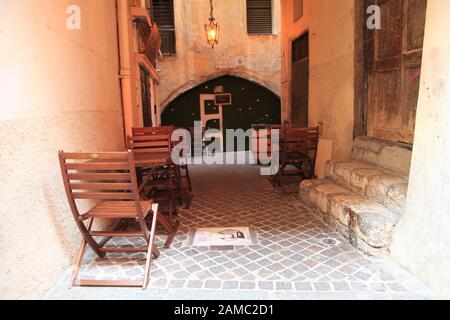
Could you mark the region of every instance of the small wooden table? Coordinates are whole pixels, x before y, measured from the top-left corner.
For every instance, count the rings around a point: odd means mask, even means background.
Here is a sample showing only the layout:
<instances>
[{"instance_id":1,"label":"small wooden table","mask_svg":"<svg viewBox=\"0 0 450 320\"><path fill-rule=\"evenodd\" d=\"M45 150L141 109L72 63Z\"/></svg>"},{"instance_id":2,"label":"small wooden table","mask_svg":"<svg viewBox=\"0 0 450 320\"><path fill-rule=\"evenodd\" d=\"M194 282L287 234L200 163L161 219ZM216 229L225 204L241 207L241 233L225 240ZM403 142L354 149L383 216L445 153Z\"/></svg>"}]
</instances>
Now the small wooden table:
<instances>
[{"instance_id":1,"label":"small wooden table","mask_svg":"<svg viewBox=\"0 0 450 320\"><path fill-rule=\"evenodd\" d=\"M170 154L166 153L138 153L137 151L134 155L135 163L138 168L148 167L165 166L170 164Z\"/></svg>"},{"instance_id":2,"label":"small wooden table","mask_svg":"<svg viewBox=\"0 0 450 320\"><path fill-rule=\"evenodd\" d=\"M136 168L141 169L145 168L150 170L150 173L144 178L139 187L139 191L146 201L148 200L146 196L143 191L145 187L149 184L152 178L153 172L157 171L159 168L169 166L171 165L170 153L142 153L136 152L134 155L134 159ZM179 221L173 222L171 216L168 220L164 215L160 214L158 216L158 220L164 228L169 234L169 236L164 246L165 248L169 248L174 238L179 227L180 223ZM169 183L168 188L173 187L171 183ZM171 178L169 175L169 181ZM175 172L176 175L176 169Z\"/></svg>"}]
</instances>

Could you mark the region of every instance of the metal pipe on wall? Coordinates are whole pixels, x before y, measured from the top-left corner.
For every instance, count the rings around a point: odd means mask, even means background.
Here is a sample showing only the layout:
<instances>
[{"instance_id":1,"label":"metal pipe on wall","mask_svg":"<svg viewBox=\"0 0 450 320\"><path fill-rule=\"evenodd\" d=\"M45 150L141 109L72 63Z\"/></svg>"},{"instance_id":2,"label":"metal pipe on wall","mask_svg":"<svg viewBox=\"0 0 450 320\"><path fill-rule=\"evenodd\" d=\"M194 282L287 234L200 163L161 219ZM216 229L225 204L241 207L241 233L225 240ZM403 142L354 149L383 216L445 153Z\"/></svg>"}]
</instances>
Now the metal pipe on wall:
<instances>
[{"instance_id":1,"label":"metal pipe on wall","mask_svg":"<svg viewBox=\"0 0 450 320\"><path fill-rule=\"evenodd\" d=\"M133 62L132 55L133 50L131 41L130 14L129 0L117 0L118 31L120 66L119 76L121 83L123 110L125 131L126 135L131 135L134 121L134 109L136 105L136 99L133 93L135 89L133 71L132 66Z\"/></svg>"}]
</instances>

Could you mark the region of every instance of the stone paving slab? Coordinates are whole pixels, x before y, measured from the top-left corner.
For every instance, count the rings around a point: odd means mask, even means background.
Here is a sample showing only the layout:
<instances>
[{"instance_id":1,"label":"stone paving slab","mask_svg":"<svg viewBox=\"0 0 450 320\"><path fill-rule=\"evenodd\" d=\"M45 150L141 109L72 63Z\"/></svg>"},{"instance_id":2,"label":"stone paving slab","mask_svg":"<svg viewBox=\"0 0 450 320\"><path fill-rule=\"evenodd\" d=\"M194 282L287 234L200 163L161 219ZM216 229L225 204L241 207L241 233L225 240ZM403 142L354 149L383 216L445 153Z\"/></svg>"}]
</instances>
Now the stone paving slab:
<instances>
[{"instance_id":1,"label":"stone paving slab","mask_svg":"<svg viewBox=\"0 0 450 320\"><path fill-rule=\"evenodd\" d=\"M271 186L267 178L261 177L257 166L193 166L191 170L195 196L190 210L179 209L180 228L171 249L161 249L161 257L153 261L150 283L147 290L107 288L81 288L67 289L69 276L68 272L46 296L51 299L353 299L428 299L434 296L408 273L385 258L368 257L359 252L311 211L301 205L296 197L282 195ZM260 240L259 245L237 247L233 250L220 251L205 247L194 248L185 244L190 228L234 226L238 225L254 227ZM104 260L98 259L91 252L86 259L81 271L81 276L93 279L138 279L142 277L145 260L142 254L127 255L115 254ZM135 245L143 241L136 238L115 240L121 245ZM157 246L162 247L166 236L161 231L157 238Z\"/></svg>"}]
</instances>

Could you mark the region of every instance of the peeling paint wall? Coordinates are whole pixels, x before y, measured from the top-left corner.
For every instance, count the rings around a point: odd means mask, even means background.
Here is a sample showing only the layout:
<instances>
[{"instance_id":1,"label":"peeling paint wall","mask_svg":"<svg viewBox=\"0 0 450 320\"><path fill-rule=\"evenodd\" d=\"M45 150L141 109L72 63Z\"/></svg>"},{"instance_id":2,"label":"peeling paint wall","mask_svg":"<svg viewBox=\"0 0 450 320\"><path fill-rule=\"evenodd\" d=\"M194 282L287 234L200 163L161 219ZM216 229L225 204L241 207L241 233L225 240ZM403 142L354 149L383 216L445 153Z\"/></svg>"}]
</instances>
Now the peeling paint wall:
<instances>
[{"instance_id":1,"label":"peeling paint wall","mask_svg":"<svg viewBox=\"0 0 450 320\"><path fill-rule=\"evenodd\" d=\"M213 50L207 45L204 25L208 20L210 14L209 1L199 0L174 0L177 55L165 57L159 64L162 79L159 94L159 100L164 109L174 98L202 83L224 75L232 75L256 82L268 88L276 94L280 94L280 37L279 32L280 4L279 0L273 0L272 4L273 12L273 35L248 35L246 21L246 0L236 0L214 1L214 15L220 26L219 45Z\"/></svg>"},{"instance_id":2,"label":"peeling paint wall","mask_svg":"<svg viewBox=\"0 0 450 320\"><path fill-rule=\"evenodd\" d=\"M323 146L332 146L331 156L333 160L344 160L350 158L353 139L354 100L354 35L355 20L354 13L355 5L354 0L303 0L303 17L294 23L294 0L281 0L282 22L282 72L281 79L282 83L281 94L283 114L284 119L291 120L291 73L292 63L291 50L292 42L307 31L309 31L309 58L310 64L309 87L309 126L316 126L320 125L322 129L322 140L332 142L323 144ZM329 154L328 150L320 150L325 154Z\"/></svg>"},{"instance_id":3,"label":"peeling paint wall","mask_svg":"<svg viewBox=\"0 0 450 320\"><path fill-rule=\"evenodd\" d=\"M124 147L121 101L118 77L117 29L115 1L109 0L14 0L0 1L0 179L1 214L0 235L0 298L39 298L60 276L70 265L80 243L81 238L71 215L62 183L57 154L58 150L75 151L119 150ZM70 31L66 27L66 9L72 3L81 7L81 30Z\"/></svg>"},{"instance_id":4,"label":"peeling paint wall","mask_svg":"<svg viewBox=\"0 0 450 320\"><path fill-rule=\"evenodd\" d=\"M412 159L406 212L397 228L392 247L392 256L402 265L410 270L423 281L430 286L443 298L450 299L450 235L449 231L450 221L450 44L450 2L446 0L433 0L428 3L420 89L415 132L415 140Z\"/></svg>"}]
</instances>

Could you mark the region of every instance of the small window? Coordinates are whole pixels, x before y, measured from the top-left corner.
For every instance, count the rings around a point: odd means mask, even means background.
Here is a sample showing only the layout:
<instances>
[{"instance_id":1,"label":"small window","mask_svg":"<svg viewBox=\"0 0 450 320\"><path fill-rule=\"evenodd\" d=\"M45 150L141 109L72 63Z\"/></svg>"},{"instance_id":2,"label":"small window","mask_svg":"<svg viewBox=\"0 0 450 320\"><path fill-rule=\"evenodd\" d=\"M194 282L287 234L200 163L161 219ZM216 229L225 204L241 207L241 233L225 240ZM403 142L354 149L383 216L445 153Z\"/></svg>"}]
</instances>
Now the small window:
<instances>
[{"instance_id":1,"label":"small window","mask_svg":"<svg viewBox=\"0 0 450 320\"><path fill-rule=\"evenodd\" d=\"M247 0L247 28L248 34L272 34L272 0Z\"/></svg>"},{"instance_id":2,"label":"small window","mask_svg":"<svg viewBox=\"0 0 450 320\"><path fill-rule=\"evenodd\" d=\"M152 13L153 19L156 23L160 32L162 40L161 50L163 54L168 55L176 55L175 23L174 18L174 7L173 0L152 0Z\"/></svg>"},{"instance_id":3,"label":"small window","mask_svg":"<svg viewBox=\"0 0 450 320\"><path fill-rule=\"evenodd\" d=\"M309 48L308 33L307 33L292 42L292 62L296 62L304 59L309 57Z\"/></svg>"},{"instance_id":4,"label":"small window","mask_svg":"<svg viewBox=\"0 0 450 320\"><path fill-rule=\"evenodd\" d=\"M303 0L293 0L294 4L294 22L298 21L299 20L303 17Z\"/></svg>"}]
</instances>

